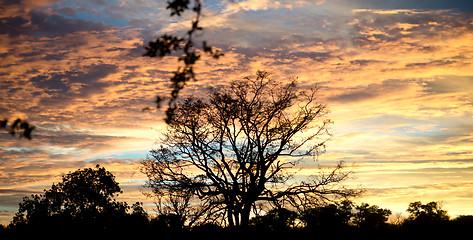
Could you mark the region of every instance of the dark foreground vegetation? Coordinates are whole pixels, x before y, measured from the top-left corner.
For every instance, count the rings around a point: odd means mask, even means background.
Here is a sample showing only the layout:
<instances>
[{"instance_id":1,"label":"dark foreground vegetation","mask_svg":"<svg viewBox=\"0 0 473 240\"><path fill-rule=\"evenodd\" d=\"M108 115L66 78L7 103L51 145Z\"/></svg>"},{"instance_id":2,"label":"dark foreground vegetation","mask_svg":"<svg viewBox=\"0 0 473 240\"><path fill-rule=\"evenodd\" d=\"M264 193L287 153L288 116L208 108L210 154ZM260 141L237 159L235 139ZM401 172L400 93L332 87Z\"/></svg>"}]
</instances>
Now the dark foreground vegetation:
<instances>
[{"instance_id":1,"label":"dark foreground vegetation","mask_svg":"<svg viewBox=\"0 0 473 240\"><path fill-rule=\"evenodd\" d=\"M347 200L329 203L301 211L294 211L284 208L274 208L262 214L252 217L248 225L235 228L225 226L225 222L205 221L198 223L191 223L182 215L175 213L164 213L153 216L148 215L140 203L129 205L124 202L120 202L114 199L121 191L113 175L97 164L96 168L89 168L75 171L64 176L62 182L52 185L51 189L45 190L43 194L25 197L19 205L19 209L10 224L6 226L0 225L0 233L4 236L20 236L26 234L63 234L67 237L71 234L86 234L91 233L153 235L161 233L193 233L258 232L275 233L279 232L290 233L335 234L418 234L426 235L439 234L458 234L466 232L473 228L473 216L461 216L451 219L436 201L425 204L414 202L407 207L408 216L395 219L389 219L392 213L389 209L384 209L377 206L364 203L357 205Z\"/></svg>"},{"instance_id":2,"label":"dark foreground vegetation","mask_svg":"<svg viewBox=\"0 0 473 240\"><path fill-rule=\"evenodd\" d=\"M245 232L250 233L307 233L320 235L333 234L341 235L348 234L379 234L383 235L390 234L398 235L413 234L425 236L430 236L440 234L461 234L469 232L473 227L473 216L462 216L452 219L447 216L441 218L433 212L424 211L417 213L411 212L408 217L397 222L387 222L389 210L363 204L358 207L349 202L339 205L331 204L299 213L284 209L273 209L264 215L252 218L247 229L237 228L230 228L213 223L209 223L193 226L188 226L185 220L174 214L149 216L138 204L128 208L129 212L103 212L89 215L75 216L58 215L44 216L40 219L23 222L13 222L6 226L0 225L0 234L10 236L32 234L51 234L69 235L73 233L82 234L86 233L129 234L144 235L148 236L165 233L180 233L184 234Z\"/></svg>"}]
</instances>

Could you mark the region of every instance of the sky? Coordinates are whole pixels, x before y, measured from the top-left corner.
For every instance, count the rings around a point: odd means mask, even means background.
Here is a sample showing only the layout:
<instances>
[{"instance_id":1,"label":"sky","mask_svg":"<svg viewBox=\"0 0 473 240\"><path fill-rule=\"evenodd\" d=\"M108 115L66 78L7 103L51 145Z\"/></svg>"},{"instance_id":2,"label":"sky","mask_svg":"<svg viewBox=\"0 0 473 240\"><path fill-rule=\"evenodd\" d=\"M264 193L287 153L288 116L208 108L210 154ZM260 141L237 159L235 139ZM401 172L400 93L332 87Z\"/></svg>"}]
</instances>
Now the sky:
<instances>
[{"instance_id":1,"label":"sky","mask_svg":"<svg viewBox=\"0 0 473 240\"><path fill-rule=\"evenodd\" d=\"M275 79L284 80L297 77L302 87L317 84L320 88L319 100L329 107L333 138L327 145L327 151L307 171L320 165L344 161L353 172L346 184L367 190L356 201L387 208L394 213L404 213L411 201L440 201L451 216L473 214L473 2L466 0L391 0L387 1L367 0L250 0L230 1L204 0L201 38L225 53L218 61L205 56L196 67L197 80L186 87L182 95L205 96L206 89L227 84L261 70L269 71ZM143 202L148 210L153 211L153 201L144 195L145 176L139 172L140 161L147 157L148 152L159 145L159 136L165 128L162 110L142 112L143 107L153 107L156 94L169 95L169 78L177 67L175 58L154 59L143 57L143 46L163 33L181 33L189 27L191 15L170 18L165 1L135 0L0 0L0 118L10 119L21 118L36 126L31 142L0 132L0 224L8 224L24 196L40 192L61 180L61 176L75 170L100 164L115 175L124 192L118 198L129 203Z\"/></svg>"}]
</instances>

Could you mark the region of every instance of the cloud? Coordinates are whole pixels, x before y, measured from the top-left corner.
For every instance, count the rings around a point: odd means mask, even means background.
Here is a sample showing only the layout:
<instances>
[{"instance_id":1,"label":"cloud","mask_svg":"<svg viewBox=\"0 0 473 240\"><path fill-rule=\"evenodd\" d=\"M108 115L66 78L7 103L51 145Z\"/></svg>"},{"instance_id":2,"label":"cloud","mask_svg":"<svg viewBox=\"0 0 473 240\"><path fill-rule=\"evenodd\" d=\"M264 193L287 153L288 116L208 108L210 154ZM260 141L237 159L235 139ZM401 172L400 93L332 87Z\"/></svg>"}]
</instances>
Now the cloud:
<instances>
[{"instance_id":1,"label":"cloud","mask_svg":"<svg viewBox=\"0 0 473 240\"><path fill-rule=\"evenodd\" d=\"M380 206L390 209L395 213L405 214L410 202L420 201L426 203L433 201L441 202L443 205L443 209L445 209L451 217L455 217L459 215L464 215L469 212L473 211L469 206L468 201L472 197L471 193L473 189L470 182L453 182L449 183L416 185L410 185L407 187L391 188L393 187L381 188L368 188L362 199L368 202L378 202Z\"/></svg>"},{"instance_id":2,"label":"cloud","mask_svg":"<svg viewBox=\"0 0 473 240\"><path fill-rule=\"evenodd\" d=\"M403 0L387 1L365 0L356 0L354 1L344 1L347 2L351 2L359 8L385 9L392 12L416 9L427 9L431 10L446 9L452 9L466 11L473 11L473 4L460 0L445 1L441 0L419 0L415 1Z\"/></svg>"},{"instance_id":3,"label":"cloud","mask_svg":"<svg viewBox=\"0 0 473 240\"><path fill-rule=\"evenodd\" d=\"M473 85L471 84L473 81L473 76L438 76L432 81L428 81L426 84L426 90L431 93L435 93L439 94L444 93L464 93L470 95L473 91Z\"/></svg>"},{"instance_id":4,"label":"cloud","mask_svg":"<svg viewBox=\"0 0 473 240\"><path fill-rule=\"evenodd\" d=\"M41 35L56 36L56 35L67 34L80 31L102 31L108 28L104 23L100 22L96 23L96 22L80 20L70 20L60 15L52 14L48 14L44 12L31 11L30 16L31 23L30 29L25 29L25 31L32 30Z\"/></svg>"},{"instance_id":5,"label":"cloud","mask_svg":"<svg viewBox=\"0 0 473 240\"><path fill-rule=\"evenodd\" d=\"M423 52L432 53L428 51L434 49L440 50L439 47L448 47L449 39L461 44L458 38L469 36L473 27L470 23L472 21L471 16L467 13L461 13L449 11L427 11L405 10L401 11L365 10L362 12L354 12L355 20L351 24L356 34L354 40L358 47L365 48L373 47L372 50L376 50L383 46L395 46L399 48L398 50Z\"/></svg>"},{"instance_id":6,"label":"cloud","mask_svg":"<svg viewBox=\"0 0 473 240\"><path fill-rule=\"evenodd\" d=\"M41 36L54 36L67 34L80 31L102 31L111 27L99 22L85 21L80 19L74 20L69 19L57 14L34 10L22 16L14 16L2 18L0 22L0 28L3 34L7 34L11 36L25 35L38 37Z\"/></svg>"},{"instance_id":7,"label":"cloud","mask_svg":"<svg viewBox=\"0 0 473 240\"><path fill-rule=\"evenodd\" d=\"M290 1L282 0L278 1L262 0L245 0L243 1L238 1L227 4L226 8L222 12L223 14L227 14L231 13L232 14L242 11L261 11L272 10L282 8L287 8L291 9L296 6L308 5L311 1L304 0ZM326 0L318 0L314 2L316 5L320 5L326 2Z\"/></svg>"},{"instance_id":8,"label":"cloud","mask_svg":"<svg viewBox=\"0 0 473 240\"><path fill-rule=\"evenodd\" d=\"M372 101L379 98L387 98L392 99L393 97L401 95L405 97L406 91L411 91L410 88L415 88L417 83L410 81L387 80L379 84L372 84L365 86L361 86L351 89L344 89L344 93L326 99L331 102L334 101L340 103L350 103L362 101Z\"/></svg>"},{"instance_id":9,"label":"cloud","mask_svg":"<svg viewBox=\"0 0 473 240\"><path fill-rule=\"evenodd\" d=\"M102 82L100 80L113 73L117 72L118 68L117 66L109 64L96 64L84 67L79 71L67 71L64 73L57 73L50 75L40 75L36 76L31 79L32 83L38 87L52 93L56 93L61 96L69 98L82 97L87 97L96 92L102 92L104 88L108 86L108 83Z\"/></svg>"}]
</instances>

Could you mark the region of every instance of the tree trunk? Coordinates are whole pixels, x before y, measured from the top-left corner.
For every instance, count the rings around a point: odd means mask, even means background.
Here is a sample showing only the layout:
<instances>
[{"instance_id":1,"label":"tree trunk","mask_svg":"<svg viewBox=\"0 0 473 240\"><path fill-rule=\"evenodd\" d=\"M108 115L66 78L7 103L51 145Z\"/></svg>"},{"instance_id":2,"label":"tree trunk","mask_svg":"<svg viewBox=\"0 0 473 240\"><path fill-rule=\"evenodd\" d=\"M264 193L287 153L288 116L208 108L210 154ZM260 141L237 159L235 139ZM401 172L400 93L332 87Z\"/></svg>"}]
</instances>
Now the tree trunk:
<instances>
[{"instance_id":1,"label":"tree trunk","mask_svg":"<svg viewBox=\"0 0 473 240\"><path fill-rule=\"evenodd\" d=\"M234 228L235 226L234 218L233 216L233 212L231 208L229 208L227 213L228 223L230 228Z\"/></svg>"},{"instance_id":2,"label":"tree trunk","mask_svg":"<svg viewBox=\"0 0 473 240\"><path fill-rule=\"evenodd\" d=\"M243 230L247 230L248 228L250 216L251 208L251 204L245 204L242 210L241 215L240 224L240 228Z\"/></svg>"}]
</instances>

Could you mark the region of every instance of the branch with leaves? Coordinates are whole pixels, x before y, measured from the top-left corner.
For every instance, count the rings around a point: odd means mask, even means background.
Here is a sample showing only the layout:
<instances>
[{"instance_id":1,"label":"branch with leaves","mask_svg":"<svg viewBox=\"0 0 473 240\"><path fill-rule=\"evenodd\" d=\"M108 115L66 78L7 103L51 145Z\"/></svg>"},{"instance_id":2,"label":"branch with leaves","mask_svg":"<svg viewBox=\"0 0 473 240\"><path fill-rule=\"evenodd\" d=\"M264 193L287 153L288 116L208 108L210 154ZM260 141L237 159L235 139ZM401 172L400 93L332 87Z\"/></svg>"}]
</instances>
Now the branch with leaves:
<instances>
[{"instance_id":1,"label":"branch with leaves","mask_svg":"<svg viewBox=\"0 0 473 240\"><path fill-rule=\"evenodd\" d=\"M17 118L9 127L8 123L8 119L0 120L0 129L3 129L12 135L17 135L18 133L19 137L24 137L31 140L31 134L35 127L24 120Z\"/></svg>"},{"instance_id":2,"label":"branch with leaves","mask_svg":"<svg viewBox=\"0 0 473 240\"><path fill-rule=\"evenodd\" d=\"M168 107L166 111L166 122L171 123L176 107L176 103L175 102L180 92L190 80L196 80L194 66L201 56L201 52L208 54L214 58L217 59L224 55L223 53L211 46L205 41L203 41L199 48L194 40L194 36L203 29L200 24L202 9L202 2L199 0L192 0L193 5L191 9L195 16L191 22L191 27L183 37L165 34L159 37L154 41L150 41L148 45L145 47L146 51L145 56L162 58L171 55L176 52L182 51L181 55L178 59L178 61L184 63L184 66L179 66L170 79L172 88L170 97L161 96L157 96L156 103L158 108L160 108L163 101L168 99ZM180 17L184 12L190 9L191 5L191 0L176 0L172 1L167 1L167 9L171 11L170 15L171 17L176 15Z\"/></svg>"}]
</instances>

